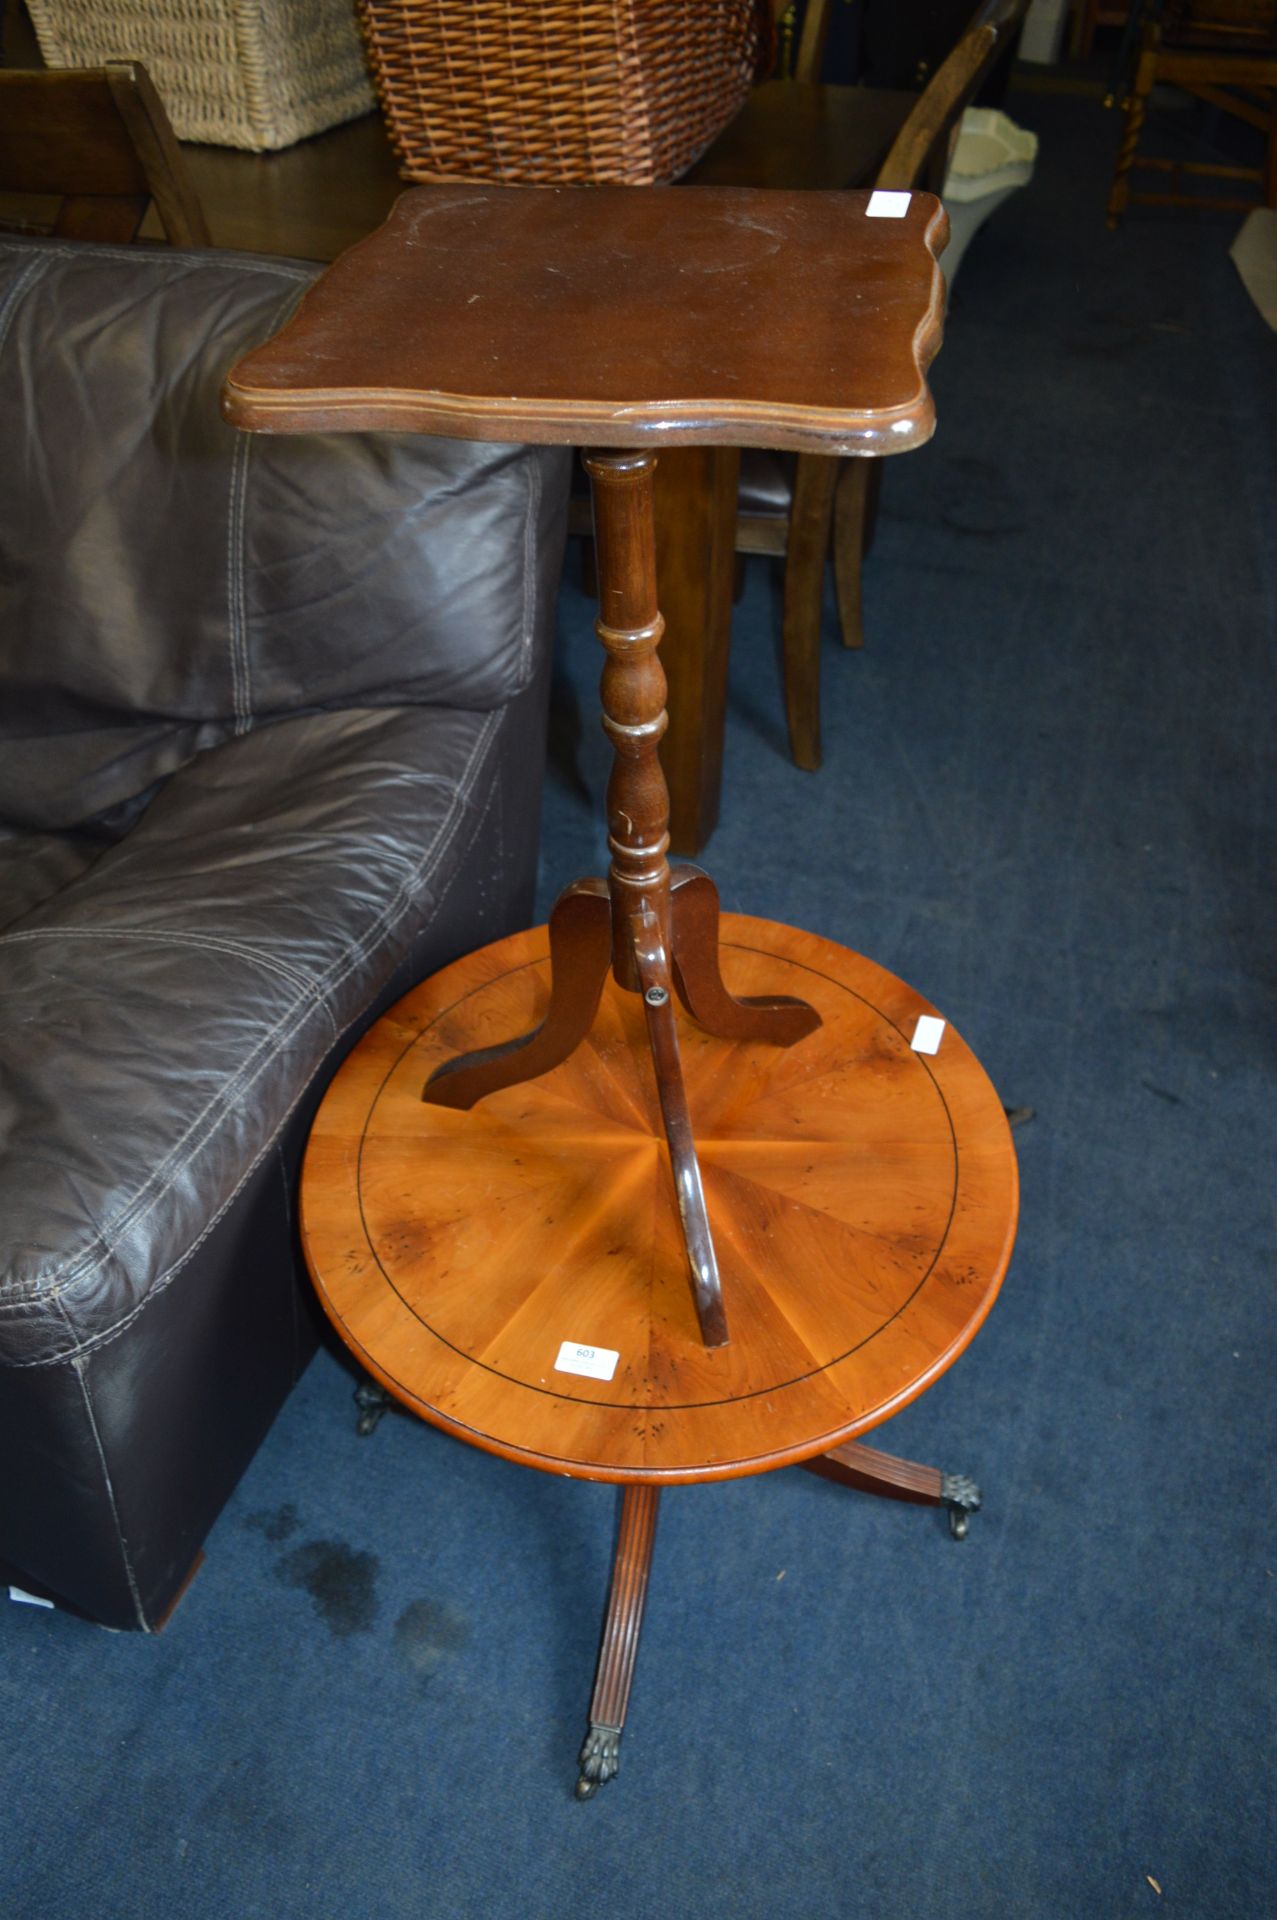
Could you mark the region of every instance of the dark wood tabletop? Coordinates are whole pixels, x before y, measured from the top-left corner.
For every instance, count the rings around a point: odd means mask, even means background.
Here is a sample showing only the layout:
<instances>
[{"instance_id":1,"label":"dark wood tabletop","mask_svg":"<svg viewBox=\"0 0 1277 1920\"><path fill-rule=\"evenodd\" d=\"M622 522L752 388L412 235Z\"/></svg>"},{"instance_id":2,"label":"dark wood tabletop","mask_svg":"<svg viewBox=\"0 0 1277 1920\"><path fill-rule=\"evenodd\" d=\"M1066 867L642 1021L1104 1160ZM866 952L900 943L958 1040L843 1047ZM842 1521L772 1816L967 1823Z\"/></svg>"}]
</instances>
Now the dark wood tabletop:
<instances>
[{"instance_id":1,"label":"dark wood tabletop","mask_svg":"<svg viewBox=\"0 0 1277 1920\"><path fill-rule=\"evenodd\" d=\"M680 183L695 186L750 186L789 190L824 190L861 187L873 181L897 134L919 99L915 91L815 84L778 80L755 87L742 109Z\"/></svg>"},{"instance_id":2,"label":"dark wood tabletop","mask_svg":"<svg viewBox=\"0 0 1277 1920\"><path fill-rule=\"evenodd\" d=\"M671 789L671 833L674 848L688 854L703 846L718 818L728 668L736 514L737 452L725 446L670 446L656 473L659 594L667 626L663 654L669 685L670 726L661 749ZM379 116L373 116L277 155L257 156L206 148L187 149L218 243L328 258L373 229L389 210L396 193L394 163ZM917 96L910 93L851 87L819 87L784 81L757 88L738 117L681 183L835 189L868 185Z\"/></svg>"},{"instance_id":3,"label":"dark wood tabletop","mask_svg":"<svg viewBox=\"0 0 1277 1920\"><path fill-rule=\"evenodd\" d=\"M837 453L891 454L925 442L935 422L925 371L939 342L944 288L935 258L948 227L934 196L908 195L903 217L879 217L872 195L747 189L529 188L443 185L407 190L381 228L328 269L281 333L240 362L227 381L225 405L232 422L260 430L406 429L462 437L616 446L746 444Z\"/></svg>"}]
</instances>

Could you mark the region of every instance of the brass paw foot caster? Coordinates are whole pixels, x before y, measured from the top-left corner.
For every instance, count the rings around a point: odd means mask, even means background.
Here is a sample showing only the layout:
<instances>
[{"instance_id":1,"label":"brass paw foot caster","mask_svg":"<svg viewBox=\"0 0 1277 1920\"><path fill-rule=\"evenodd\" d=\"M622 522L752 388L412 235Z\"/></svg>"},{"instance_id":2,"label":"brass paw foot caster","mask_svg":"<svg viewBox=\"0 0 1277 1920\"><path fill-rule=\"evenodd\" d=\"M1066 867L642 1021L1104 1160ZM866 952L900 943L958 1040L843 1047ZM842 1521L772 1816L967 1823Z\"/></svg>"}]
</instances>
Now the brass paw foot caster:
<instances>
[{"instance_id":1,"label":"brass paw foot caster","mask_svg":"<svg viewBox=\"0 0 1277 1920\"><path fill-rule=\"evenodd\" d=\"M354 1391L353 1398L358 1409L357 1432L360 1437L369 1437L392 1404L390 1395L376 1381L364 1380Z\"/></svg>"},{"instance_id":2,"label":"brass paw foot caster","mask_svg":"<svg viewBox=\"0 0 1277 1920\"><path fill-rule=\"evenodd\" d=\"M575 1790L577 1800L585 1800L594 1796L600 1787L615 1777L619 1769L620 1728L592 1725L580 1754L579 1763L581 1771Z\"/></svg>"},{"instance_id":3,"label":"brass paw foot caster","mask_svg":"<svg viewBox=\"0 0 1277 1920\"><path fill-rule=\"evenodd\" d=\"M968 1476L941 1474L940 1501L947 1508L950 1531L954 1539L960 1540L966 1537L970 1515L981 1508L982 1498L979 1487Z\"/></svg>"}]
</instances>

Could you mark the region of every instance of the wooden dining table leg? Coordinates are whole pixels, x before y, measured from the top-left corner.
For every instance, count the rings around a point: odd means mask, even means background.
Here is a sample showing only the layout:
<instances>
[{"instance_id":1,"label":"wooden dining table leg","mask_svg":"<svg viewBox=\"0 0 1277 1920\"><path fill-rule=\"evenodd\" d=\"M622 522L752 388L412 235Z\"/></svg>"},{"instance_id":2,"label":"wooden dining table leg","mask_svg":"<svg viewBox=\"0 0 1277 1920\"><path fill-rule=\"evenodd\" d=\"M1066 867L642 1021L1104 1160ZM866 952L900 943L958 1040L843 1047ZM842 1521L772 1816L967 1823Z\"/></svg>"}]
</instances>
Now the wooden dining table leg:
<instances>
[{"instance_id":1,"label":"wooden dining table leg","mask_svg":"<svg viewBox=\"0 0 1277 1920\"><path fill-rule=\"evenodd\" d=\"M785 570L782 644L786 714L791 757L799 768L813 772L821 766L820 707L820 649L824 575L830 544L839 462L825 456L800 454L796 467Z\"/></svg>"},{"instance_id":2,"label":"wooden dining table leg","mask_svg":"<svg viewBox=\"0 0 1277 1920\"><path fill-rule=\"evenodd\" d=\"M575 1791L577 1799L589 1799L619 1771L619 1750L633 1677L654 1545L661 1490L655 1486L631 1484L622 1489L612 1576L589 1715L589 1729L579 1757L580 1772Z\"/></svg>"},{"instance_id":3,"label":"wooden dining table leg","mask_svg":"<svg viewBox=\"0 0 1277 1920\"><path fill-rule=\"evenodd\" d=\"M718 821L721 789L734 580L739 449L684 446L661 449L654 481L658 598L665 622L662 658L667 679L669 725L660 750L670 794L670 841L672 850L689 856L703 847Z\"/></svg>"}]
</instances>

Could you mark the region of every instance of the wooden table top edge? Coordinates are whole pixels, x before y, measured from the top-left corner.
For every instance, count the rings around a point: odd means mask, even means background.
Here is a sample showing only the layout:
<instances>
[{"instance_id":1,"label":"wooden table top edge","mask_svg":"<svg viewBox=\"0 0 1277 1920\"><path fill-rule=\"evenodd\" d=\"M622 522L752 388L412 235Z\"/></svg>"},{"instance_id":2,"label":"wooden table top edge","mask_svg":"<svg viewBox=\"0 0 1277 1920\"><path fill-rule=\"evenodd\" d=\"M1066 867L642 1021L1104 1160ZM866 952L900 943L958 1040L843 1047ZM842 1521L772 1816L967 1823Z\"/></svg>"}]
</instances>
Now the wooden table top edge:
<instances>
[{"instance_id":1,"label":"wooden table top edge","mask_svg":"<svg viewBox=\"0 0 1277 1920\"><path fill-rule=\"evenodd\" d=\"M462 395L401 390L317 389L282 392L242 385L231 374L223 387L222 412L232 426L258 433L410 431L466 440L631 448L695 445L743 446L840 456L884 457L922 447L935 433L935 408L925 377L916 398L892 410L859 416L771 403L745 403L714 398L629 404Z\"/></svg>"},{"instance_id":2,"label":"wooden table top edge","mask_svg":"<svg viewBox=\"0 0 1277 1920\"><path fill-rule=\"evenodd\" d=\"M400 1405L434 1428L463 1443L511 1463L562 1478L616 1485L690 1485L746 1478L803 1464L882 1426L926 1392L960 1358L984 1324L997 1299L1010 1264L1018 1221L1018 1168L1014 1172L1015 1192L1007 1239L981 1309L927 1371L864 1418L834 1428L812 1440L742 1459L692 1468L585 1466L580 1462L512 1446L459 1421L418 1399L362 1347L331 1303L312 1260L304 1228L301 1237L307 1266L324 1312L348 1350Z\"/></svg>"},{"instance_id":3,"label":"wooden table top edge","mask_svg":"<svg viewBox=\"0 0 1277 1920\"><path fill-rule=\"evenodd\" d=\"M947 295L940 257L949 235L948 216L939 198L935 199L921 238L932 260L927 300L914 331L911 349L918 382L912 395L889 408L860 409L705 396L623 402L556 395L479 394L417 388L367 387L278 387L244 378L267 341L250 350L230 369L221 392L222 414L231 425L252 432L414 431L465 440L610 447L725 445L847 456L884 457L923 446L935 432L935 407L926 375L942 341ZM402 195L381 225L340 255L328 273L374 245L395 220ZM769 190L703 187L684 192L717 196L765 192ZM773 189L778 198L819 197L814 189L790 196ZM316 290L306 291L294 318L299 318ZM662 191L633 188L636 194Z\"/></svg>"}]
</instances>

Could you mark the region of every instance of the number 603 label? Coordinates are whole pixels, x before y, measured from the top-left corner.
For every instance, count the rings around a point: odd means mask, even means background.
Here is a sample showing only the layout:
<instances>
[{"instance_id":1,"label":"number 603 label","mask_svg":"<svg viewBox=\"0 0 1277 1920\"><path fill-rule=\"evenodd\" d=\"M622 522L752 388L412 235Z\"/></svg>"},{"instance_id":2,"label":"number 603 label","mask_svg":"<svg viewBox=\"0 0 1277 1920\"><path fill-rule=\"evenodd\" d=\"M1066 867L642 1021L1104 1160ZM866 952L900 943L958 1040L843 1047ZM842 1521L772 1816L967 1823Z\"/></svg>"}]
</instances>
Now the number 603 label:
<instances>
[{"instance_id":1,"label":"number 603 label","mask_svg":"<svg viewBox=\"0 0 1277 1920\"><path fill-rule=\"evenodd\" d=\"M620 1352L565 1340L561 1345L555 1363L555 1370L607 1381L613 1380Z\"/></svg>"}]
</instances>

